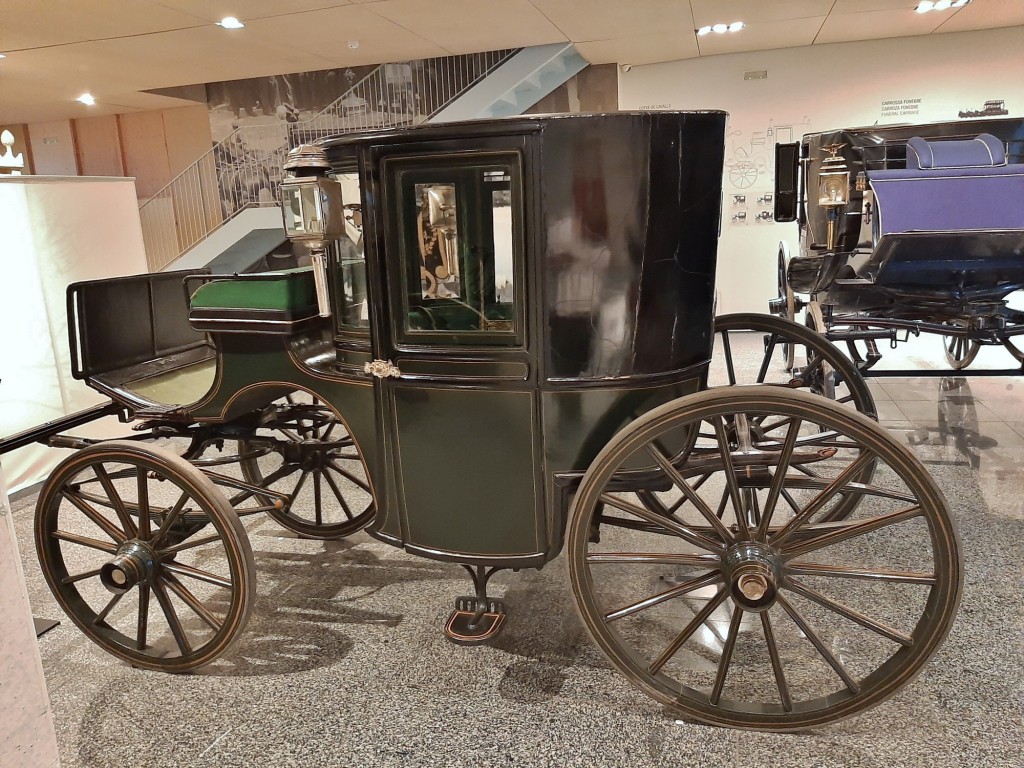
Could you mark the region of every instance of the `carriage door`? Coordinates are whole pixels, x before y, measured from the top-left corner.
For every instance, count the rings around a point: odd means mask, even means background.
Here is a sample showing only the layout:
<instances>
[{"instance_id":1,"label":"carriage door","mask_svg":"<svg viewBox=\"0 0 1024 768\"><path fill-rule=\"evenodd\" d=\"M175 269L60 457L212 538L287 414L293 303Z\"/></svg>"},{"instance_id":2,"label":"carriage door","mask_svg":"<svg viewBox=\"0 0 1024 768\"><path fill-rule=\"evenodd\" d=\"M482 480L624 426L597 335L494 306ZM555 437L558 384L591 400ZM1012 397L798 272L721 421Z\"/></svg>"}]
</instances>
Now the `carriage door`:
<instances>
[{"instance_id":1,"label":"carriage door","mask_svg":"<svg viewBox=\"0 0 1024 768\"><path fill-rule=\"evenodd\" d=\"M384 436L390 445L407 548L463 560L513 561L537 556L545 550L546 530L539 501L539 440L534 365L527 340L524 251L522 142L510 150L438 151L385 159L383 165L389 330L384 336L385 354L397 370L380 379L391 423Z\"/></svg>"}]
</instances>

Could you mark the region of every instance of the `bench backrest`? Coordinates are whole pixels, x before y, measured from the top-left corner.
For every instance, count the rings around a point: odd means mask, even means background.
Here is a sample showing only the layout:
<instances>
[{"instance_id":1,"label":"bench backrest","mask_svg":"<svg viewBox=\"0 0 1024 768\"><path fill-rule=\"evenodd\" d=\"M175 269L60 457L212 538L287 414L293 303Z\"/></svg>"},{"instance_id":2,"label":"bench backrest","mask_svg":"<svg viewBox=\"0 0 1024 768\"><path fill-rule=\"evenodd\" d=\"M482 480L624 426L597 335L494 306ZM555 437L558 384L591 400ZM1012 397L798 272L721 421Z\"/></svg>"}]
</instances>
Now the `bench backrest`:
<instances>
[{"instance_id":1,"label":"bench backrest","mask_svg":"<svg viewBox=\"0 0 1024 768\"><path fill-rule=\"evenodd\" d=\"M191 328L188 318L188 306L183 285L186 275L206 274L206 270L188 270L79 282L69 286L67 292L68 329L73 377L82 379L156 359L206 344L205 334Z\"/></svg>"},{"instance_id":2,"label":"bench backrest","mask_svg":"<svg viewBox=\"0 0 1024 768\"><path fill-rule=\"evenodd\" d=\"M915 232L941 232L1024 229L1024 165L1007 165L1002 142L989 134L982 134L972 139L931 141L915 137L907 142L907 169L867 171L876 200L879 235Z\"/></svg>"}]
</instances>

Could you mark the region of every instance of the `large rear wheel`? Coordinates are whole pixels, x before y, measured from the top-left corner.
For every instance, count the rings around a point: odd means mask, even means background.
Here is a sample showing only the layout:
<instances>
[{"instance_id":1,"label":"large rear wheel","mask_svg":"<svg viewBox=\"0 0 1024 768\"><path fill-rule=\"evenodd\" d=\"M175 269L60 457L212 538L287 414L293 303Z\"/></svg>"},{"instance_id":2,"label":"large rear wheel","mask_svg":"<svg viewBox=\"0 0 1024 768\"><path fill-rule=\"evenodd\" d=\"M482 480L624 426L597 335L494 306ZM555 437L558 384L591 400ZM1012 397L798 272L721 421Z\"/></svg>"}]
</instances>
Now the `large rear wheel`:
<instances>
[{"instance_id":1,"label":"large rear wheel","mask_svg":"<svg viewBox=\"0 0 1024 768\"><path fill-rule=\"evenodd\" d=\"M741 387L705 391L671 402L646 414L614 437L586 472L573 504L568 540L569 573L578 608L593 638L616 667L650 696L696 720L722 726L783 731L806 728L851 716L885 700L914 678L943 640L954 620L962 582L959 544L945 500L920 462L872 420L823 398L773 387ZM843 499L856 499L855 507L839 521L832 512ZM876 468L869 483L856 479L869 463ZM677 445L692 445L684 456L671 452Z\"/></svg>"}]
</instances>

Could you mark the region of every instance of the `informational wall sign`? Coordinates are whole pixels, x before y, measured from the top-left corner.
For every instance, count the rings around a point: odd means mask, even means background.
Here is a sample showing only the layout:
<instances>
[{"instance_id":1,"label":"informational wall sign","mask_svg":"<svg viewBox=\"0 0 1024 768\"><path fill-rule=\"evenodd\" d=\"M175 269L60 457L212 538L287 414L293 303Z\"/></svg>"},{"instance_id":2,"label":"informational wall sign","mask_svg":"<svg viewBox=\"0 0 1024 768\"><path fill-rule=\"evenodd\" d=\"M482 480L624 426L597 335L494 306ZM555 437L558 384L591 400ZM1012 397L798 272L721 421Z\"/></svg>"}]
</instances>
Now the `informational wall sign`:
<instances>
[{"instance_id":1,"label":"informational wall sign","mask_svg":"<svg viewBox=\"0 0 1024 768\"><path fill-rule=\"evenodd\" d=\"M895 118L901 118L914 116L918 116L921 112L922 98L908 98L904 99L883 100L881 103L880 116L880 120L889 120Z\"/></svg>"}]
</instances>

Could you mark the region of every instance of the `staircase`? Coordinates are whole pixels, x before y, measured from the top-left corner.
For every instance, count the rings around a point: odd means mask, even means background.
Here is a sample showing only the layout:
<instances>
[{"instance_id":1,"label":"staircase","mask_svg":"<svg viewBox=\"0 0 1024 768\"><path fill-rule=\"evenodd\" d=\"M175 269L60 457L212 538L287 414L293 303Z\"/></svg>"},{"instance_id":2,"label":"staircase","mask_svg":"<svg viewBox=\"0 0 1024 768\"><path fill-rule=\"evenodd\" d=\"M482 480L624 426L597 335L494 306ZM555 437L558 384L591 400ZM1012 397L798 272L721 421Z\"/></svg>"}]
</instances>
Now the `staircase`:
<instances>
[{"instance_id":1,"label":"staircase","mask_svg":"<svg viewBox=\"0 0 1024 768\"><path fill-rule=\"evenodd\" d=\"M163 269L247 209L278 206L277 196L284 156L291 147L331 135L432 122L443 122L520 114L588 65L569 43L381 65L309 121L244 126L237 129L139 207L148 264L151 271Z\"/></svg>"}]
</instances>

